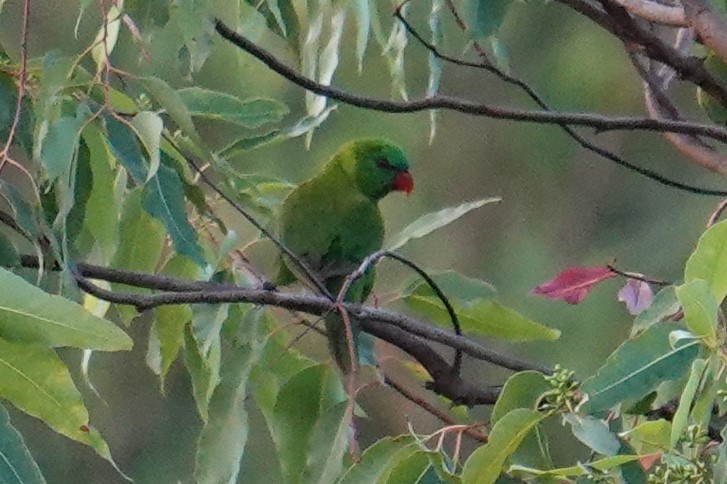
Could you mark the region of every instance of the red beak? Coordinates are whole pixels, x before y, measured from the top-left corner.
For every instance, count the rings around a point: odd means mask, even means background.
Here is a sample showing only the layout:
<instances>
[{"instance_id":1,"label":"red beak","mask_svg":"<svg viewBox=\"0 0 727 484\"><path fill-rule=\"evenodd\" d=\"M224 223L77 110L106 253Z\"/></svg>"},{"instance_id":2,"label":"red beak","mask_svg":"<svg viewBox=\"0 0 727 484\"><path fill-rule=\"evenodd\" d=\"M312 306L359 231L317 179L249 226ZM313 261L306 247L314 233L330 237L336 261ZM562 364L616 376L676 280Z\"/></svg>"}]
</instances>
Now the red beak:
<instances>
[{"instance_id":1,"label":"red beak","mask_svg":"<svg viewBox=\"0 0 727 484\"><path fill-rule=\"evenodd\" d=\"M409 195L414 187L414 183L412 175L407 171L399 172L395 175L392 186L394 191L402 191Z\"/></svg>"}]
</instances>

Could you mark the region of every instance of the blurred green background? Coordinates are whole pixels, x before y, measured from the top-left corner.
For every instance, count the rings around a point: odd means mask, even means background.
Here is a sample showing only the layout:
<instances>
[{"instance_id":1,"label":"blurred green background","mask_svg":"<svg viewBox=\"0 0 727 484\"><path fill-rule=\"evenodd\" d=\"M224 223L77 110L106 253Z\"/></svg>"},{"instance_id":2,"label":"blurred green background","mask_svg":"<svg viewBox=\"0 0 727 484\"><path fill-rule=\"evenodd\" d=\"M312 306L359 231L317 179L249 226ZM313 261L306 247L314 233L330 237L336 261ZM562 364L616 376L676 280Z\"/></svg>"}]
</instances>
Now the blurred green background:
<instances>
[{"instance_id":1,"label":"blurred green background","mask_svg":"<svg viewBox=\"0 0 727 484\"><path fill-rule=\"evenodd\" d=\"M604 282L579 306L529 296L530 290L570 265L601 265L616 260L618 267L662 279L679 280L685 261L717 200L668 189L581 149L557 127L485 119L440 111L436 138L429 144L429 114L385 115L341 105L315 133L309 150L301 138L251 151L233 161L241 172L274 175L297 183L315 172L340 143L359 136L384 135L401 144L410 155L417 188L410 197L392 196L382 202L390 234L423 213L465 201L497 195L504 199L500 204L486 206L404 249L407 256L433 270L451 269L495 284L501 301L530 318L563 331L561 339L553 343L509 345L490 340L482 343L548 364L559 363L576 371L579 378L589 376L628 334L632 319L616 298L620 280ZM138 482L188 482L193 467L195 439L200 428L186 373L179 362L170 372L164 392L144 361L148 325L142 316L129 328L137 343L132 354L97 354L90 372L102 399L83 388L94 424L104 434L120 467ZM643 115L641 86L619 42L559 3L515 2L509 12L499 38L509 51L512 73L531 83L557 110ZM180 35L172 26L143 31L151 61L145 61L125 28L112 58L114 65L135 74L156 74L178 87L197 85L246 97L265 96L281 99L291 107L290 125L304 113L303 92L217 37L210 57L200 72L190 76L179 71L176 53L165 50L165 39ZM36 420L9 409L49 482L122 482L118 474L93 452L54 433ZM92 2L80 21L78 39L74 35L77 1L33 2L29 48L33 57L55 49L67 54L77 53L90 43L100 22L96 2ZM661 174L698 185L720 186L720 179L689 164L656 134L617 132L596 134L583 130L603 146ZM405 432L408 416L418 432L432 431L440 424L389 390L373 388L362 399L371 419L361 424L364 442L388 433ZM481 70L444 65L441 91L468 99L515 107L532 107L525 95ZM371 42L361 75L356 69L351 25L347 27L334 85L381 98L391 95L390 78L379 46ZM277 482L279 475L263 420L251 406L252 431L239 482ZM428 72L426 51L411 40L406 52L406 79L410 98L420 97L426 90ZM5 46L18 39L21 1L8 0L0 17L0 35ZM202 122L198 127L210 147L219 148L247 133L227 125ZM480 363L466 362L466 373L475 381L501 383L509 373ZM386 262L380 269L379 292L398 287L410 274ZM454 55L462 55L463 37L446 16L444 50ZM150 15L166 1L126 2L132 17ZM425 33L428 2L410 4L411 21ZM676 97L691 115L700 116L694 105L694 92L676 87ZM280 40L268 35L257 40L292 62ZM224 19L234 14L233 2L219 0L215 13ZM249 241L255 234L239 219L229 223ZM80 354L70 351L62 353L73 369L79 367ZM562 459L573 448L566 443L554 456ZM474 409L475 418L486 418L487 408ZM380 12L389 12L391 4L381 1ZM381 19L388 30L392 20L384 13ZM261 267L268 267L271 260L259 260Z\"/></svg>"}]
</instances>

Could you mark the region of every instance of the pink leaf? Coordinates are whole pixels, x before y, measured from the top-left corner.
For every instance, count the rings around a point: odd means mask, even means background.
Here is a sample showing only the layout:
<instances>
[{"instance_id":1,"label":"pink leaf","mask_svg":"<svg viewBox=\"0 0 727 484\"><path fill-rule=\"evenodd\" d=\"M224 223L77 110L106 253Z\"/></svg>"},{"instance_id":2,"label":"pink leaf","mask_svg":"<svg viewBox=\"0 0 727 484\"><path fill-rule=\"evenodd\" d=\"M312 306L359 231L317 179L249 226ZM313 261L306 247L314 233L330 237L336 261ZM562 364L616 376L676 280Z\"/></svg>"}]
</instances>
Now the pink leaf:
<instances>
[{"instance_id":1,"label":"pink leaf","mask_svg":"<svg viewBox=\"0 0 727 484\"><path fill-rule=\"evenodd\" d=\"M618 300L625 303L628 310L631 315L637 315L643 311L651 305L654 296L651 287L645 282L640 280L628 278L626 283L618 293Z\"/></svg>"},{"instance_id":2,"label":"pink leaf","mask_svg":"<svg viewBox=\"0 0 727 484\"><path fill-rule=\"evenodd\" d=\"M534 288L530 294L539 295L554 300L563 300L570 304L578 304L585 298L593 287L597 284L616 275L607 267L571 267L561 272L554 278L549 281Z\"/></svg>"}]
</instances>

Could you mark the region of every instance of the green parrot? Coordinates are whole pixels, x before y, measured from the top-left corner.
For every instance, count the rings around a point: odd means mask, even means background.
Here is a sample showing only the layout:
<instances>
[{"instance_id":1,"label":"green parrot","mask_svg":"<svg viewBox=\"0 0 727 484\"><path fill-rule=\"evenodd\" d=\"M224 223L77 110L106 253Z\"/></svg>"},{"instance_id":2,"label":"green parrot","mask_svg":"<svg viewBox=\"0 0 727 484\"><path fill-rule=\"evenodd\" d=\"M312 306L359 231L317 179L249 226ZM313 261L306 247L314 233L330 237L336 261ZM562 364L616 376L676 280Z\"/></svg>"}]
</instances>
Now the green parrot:
<instances>
[{"instance_id":1,"label":"green parrot","mask_svg":"<svg viewBox=\"0 0 727 484\"><path fill-rule=\"evenodd\" d=\"M394 190L409 194L413 188L413 180L406 157L401 148L386 139L371 138L355 140L341 146L319 173L293 190L285 199L282 206L279 235L282 242L308 266L335 298L338 294L348 274L357 269L366 257L382 248L384 237L384 224L377 202ZM340 314L330 313L324 319L329 346L335 360L345 375L352 369L344 324ZM354 282L347 292L345 301L363 303L371 291L374 281L374 269L370 268L365 274ZM371 337L359 332L356 323L353 319L351 323L357 360L366 359L370 361L374 343ZM277 279L278 284L287 284L297 279L305 281L298 266L283 255L281 269Z\"/></svg>"}]
</instances>

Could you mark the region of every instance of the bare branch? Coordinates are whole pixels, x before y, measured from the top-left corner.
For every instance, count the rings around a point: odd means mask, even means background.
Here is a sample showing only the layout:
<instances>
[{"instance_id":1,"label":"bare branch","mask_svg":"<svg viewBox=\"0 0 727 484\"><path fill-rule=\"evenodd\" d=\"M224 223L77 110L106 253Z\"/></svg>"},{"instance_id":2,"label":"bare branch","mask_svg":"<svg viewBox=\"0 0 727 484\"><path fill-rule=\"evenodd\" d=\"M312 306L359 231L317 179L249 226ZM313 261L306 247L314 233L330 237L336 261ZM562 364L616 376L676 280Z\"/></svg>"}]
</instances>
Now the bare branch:
<instances>
[{"instance_id":1,"label":"bare branch","mask_svg":"<svg viewBox=\"0 0 727 484\"><path fill-rule=\"evenodd\" d=\"M683 27L687 25L684 9L679 6L673 6L667 5L651 0L616 0L620 5L633 15L654 23L671 26L679 27Z\"/></svg>"},{"instance_id":2,"label":"bare branch","mask_svg":"<svg viewBox=\"0 0 727 484\"><path fill-rule=\"evenodd\" d=\"M665 177L652 170L638 166L632 163L610 151L590 142L565 123L558 125L575 141L582 147L606 159L663 185L690 193L715 196L727 196L727 191L708 189L676 181ZM459 66L483 69L496 75L505 82L516 86L523 90L536 104L547 111L553 110L536 91L523 80L510 75L493 65L485 58L482 63L469 62L443 54L437 47L427 41L406 19L402 14L401 5L396 9L394 14L402 23L410 35L435 56L443 60ZM452 13L458 16L455 9ZM667 67L672 74L673 69ZM467 28L462 24L463 28Z\"/></svg>"},{"instance_id":3,"label":"bare branch","mask_svg":"<svg viewBox=\"0 0 727 484\"><path fill-rule=\"evenodd\" d=\"M319 83L297 72L280 61L273 55L242 36L231 30L219 20L215 20L216 29L223 37L260 60L271 69L292 82L309 91L350 105L387 113L410 113L438 109L445 109L463 113L499 119L546 124L566 124L593 127L600 131L621 130L671 131L675 132L700 135L727 142L727 129L713 125L693 122L661 121L645 118L625 116L607 116L590 113L567 113L513 109L477 103L449 96L438 95L411 101L395 101L366 97Z\"/></svg>"},{"instance_id":4,"label":"bare branch","mask_svg":"<svg viewBox=\"0 0 727 484\"><path fill-rule=\"evenodd\" d=\"M715 52L722 61L727 63L727 24L719 11L716 10L708 1L702 0L682 0L688 26L694 29L697 36L702 43Z\"/></svg>"}]
</instances>

